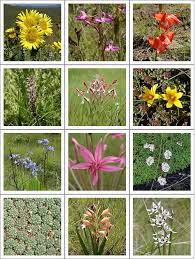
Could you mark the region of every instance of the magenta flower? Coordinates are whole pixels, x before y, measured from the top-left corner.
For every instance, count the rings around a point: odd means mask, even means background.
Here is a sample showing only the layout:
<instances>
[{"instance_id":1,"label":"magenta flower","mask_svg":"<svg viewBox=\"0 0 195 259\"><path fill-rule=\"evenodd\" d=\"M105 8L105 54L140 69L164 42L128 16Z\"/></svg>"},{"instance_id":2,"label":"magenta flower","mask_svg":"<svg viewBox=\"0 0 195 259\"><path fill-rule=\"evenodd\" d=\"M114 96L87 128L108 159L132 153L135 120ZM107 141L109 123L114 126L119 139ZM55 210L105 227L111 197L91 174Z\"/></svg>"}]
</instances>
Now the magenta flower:
<instances>
[{"instance_id":1,"label":"magenta flower","mask_svg":"<svg viewBox=\"0 0 195 259\"><path fill-rule=\"evenodd\" d=\"M86 12L81 10L80 13L80 15L75 17L76 20L79 21L85 21L88 17L87 13Z\"/></svg>"},{"instance_id":2,"label":"magenta flower","mask_svg":"<svg viewBox=\"0 0 195 259\"><path fill-rule=\"evenodd\" d=\"M100 17L95 17L95 22L100 23L109 23L113 22L113 17L110 15L104 12L102 12L102 16Z\"/></svg>"},{"instance_id":3,"label":"magenta flower","mask_svg":"<svg viewBox=\"0 0 195 259\"><path fill-rule=\"evenodd\" d=\"M114 43L110 42L106 45L105 50L107 52L117 52L121 49L117 46L112 44Z\"/></svg>"},{"instance_id":4,"label":"magenta flower","mask_svg":"<svg viewBox=\"0 0 195 259\"><path fill-rule=\"evenodd\" d=\"M78 144L78 141L77 144L80 154L83 158L85 162L71 165L71 169L76 170L88 170L91 176L93 186L94 186L98 183L99 179L99 173L100 171L105 172L114 172L122 170L122 168L118 166L110 165L111 164L116 163L120 163L122 158L113 156L108 156L103 158L103 154L105 149L105 146L101 139L97 145L94 154L88 149L82 145Z\"/></svg>"}]
</instances>

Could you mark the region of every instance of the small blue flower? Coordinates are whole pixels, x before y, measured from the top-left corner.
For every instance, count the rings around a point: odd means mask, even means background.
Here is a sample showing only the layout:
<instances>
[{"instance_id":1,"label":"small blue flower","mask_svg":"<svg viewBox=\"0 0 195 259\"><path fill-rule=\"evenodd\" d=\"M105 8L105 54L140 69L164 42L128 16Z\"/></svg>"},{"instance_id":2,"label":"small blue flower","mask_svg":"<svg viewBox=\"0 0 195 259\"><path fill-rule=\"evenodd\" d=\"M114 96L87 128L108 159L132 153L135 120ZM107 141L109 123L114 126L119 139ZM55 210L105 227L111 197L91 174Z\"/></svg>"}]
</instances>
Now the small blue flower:
<instances>
[{"instance_id":1,"label":"small blue flower","mask_svg":"<svg viewBox=\"0 0 195 259\"><path fill-rule=\"evenodd\" d=\"M49 144L49 140L47 139L40 139L39 141L38 139L38 144L47 145Z\"/></svg>"},{"instance_id":2,"label":"small blue flower","mask_svg":"<svg viewBox=\"0 0 195 259\"><path fill-rule=\"evenodd\" d=\"M9 157L9 159L15 159L20 158L20 155L18 154L11 154L7 157Z\"/></svg>"},{"instance_id":3,"label":"small blue flower","mask_svg":"<svg viewBox=\"0 0 195 259\"><path fill-rule=\"evenodd\" d=\"M52 146L48 146L47 150L50 151L55 151L55 148Z\"/></svg>"}]
</instances>

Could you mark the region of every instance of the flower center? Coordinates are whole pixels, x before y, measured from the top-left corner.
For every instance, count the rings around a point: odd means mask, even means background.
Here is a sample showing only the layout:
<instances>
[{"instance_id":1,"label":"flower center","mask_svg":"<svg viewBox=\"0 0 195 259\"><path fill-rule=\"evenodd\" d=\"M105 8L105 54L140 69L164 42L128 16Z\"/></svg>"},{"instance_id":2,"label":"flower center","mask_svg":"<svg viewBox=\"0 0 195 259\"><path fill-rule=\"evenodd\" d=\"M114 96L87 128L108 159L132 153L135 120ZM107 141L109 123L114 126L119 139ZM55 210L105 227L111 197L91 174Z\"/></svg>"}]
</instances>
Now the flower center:
<instances>
[{"instance_id":1,"label":"flower center","mask_svg":"<svg viewBox=\"0 0 195 259\"><path fill-rule=\"evenodd\" d=\"M149 100L151 100L155 97L151 94L149 94L148 97Z\"/></svg>"},{"instance_id":2,"label":"flower center","mask_svg":"<svg viewBox=\"0 0 195 259\"><path fill-rule=\"evenodd\" d=\"M176 100L176 96L174 95L169 95L168 98L169 99L173 102Z\"/></svg>"},{"instance_id":3,"label":"flower center","mask_svg":"<svg viewBox=\"0 0 195 259\"><path fill-rule=\"evenodd\" d=\"M37 41L38 37L38 33L35 31L31 30L27 32L26 36L26 40L31 43L33 43Z\"/></svg>"}]
</instances>

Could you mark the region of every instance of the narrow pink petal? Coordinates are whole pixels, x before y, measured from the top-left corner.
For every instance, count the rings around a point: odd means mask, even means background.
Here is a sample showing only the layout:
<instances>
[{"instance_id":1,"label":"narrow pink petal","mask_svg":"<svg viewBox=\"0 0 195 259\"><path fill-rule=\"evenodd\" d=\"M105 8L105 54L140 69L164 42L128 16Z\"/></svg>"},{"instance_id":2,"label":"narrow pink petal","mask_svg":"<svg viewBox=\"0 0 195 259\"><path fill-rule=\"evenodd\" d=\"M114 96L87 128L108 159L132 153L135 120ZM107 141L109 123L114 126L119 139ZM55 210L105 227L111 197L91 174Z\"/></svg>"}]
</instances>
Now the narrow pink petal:
<instances>
[{"instance_id":1,"label":"narrow pink petal","mask_svg":"<svg viewBox=\"0 0 195 259\"><path fill-rule=\"evenodd\" d=\"M92 174L92 184L93 186L97 185L99 179L99 175L97 171L95 169Z\"/></svg>"},{"instance_id":2,"label":"narrow pink petal","mask_svg":"<svg viewBox=\"0 0 195 259\"><path fill-rule=\"evenodd\" d=\"M103 165L99 168L100 171L109 172L114 172L122 170L123 169L117 166Z\"/></svg>"},{"instance_id":3,"label":"narrow pink petal","mask_svg":"<svg viewBox=\"0 0 195 259\"><path fill-rule=\"evenodd\" d=\"M88 149L81 145L79 146L80 148L80 153L84 160L89 163L94 162L94 157L92 153Z\"/></svg>"},{"instance_id":4,"label":"narrow pink petal","mask_svg":"<svg viewBox=\"0 0 195 259\"><path fill-rule=\"evenodd\" d=\"M102 158L102 156L104 148L104 144L102 142L102 138L98 143L96 147L95 154L95 158L96 162L99 162Z\"/></svg>"},{"instance_id":5,"label":"narrow pink petal","mask_svg":"<svg viewBox=\"0 0 195 259\"><path fill-rule=\"evenodd\" d=\"M78 163L80 164L76 164L71 167L71 169L80 170L85 170L90 168L91 164L89 163Z\"/></svg>"},{"instance_id":6,"label":"narrow pink petal","mask_svg":"<svg viewBox=\"0 0 195 259\"><path fill-rule=\"evenodd\" d=\"M110 156L106 156L108 157L104 157L101 161L101 163L102 165L110 163L118 163L122 160L121 159L120 157Z\"/></svg>"}]
</instances>

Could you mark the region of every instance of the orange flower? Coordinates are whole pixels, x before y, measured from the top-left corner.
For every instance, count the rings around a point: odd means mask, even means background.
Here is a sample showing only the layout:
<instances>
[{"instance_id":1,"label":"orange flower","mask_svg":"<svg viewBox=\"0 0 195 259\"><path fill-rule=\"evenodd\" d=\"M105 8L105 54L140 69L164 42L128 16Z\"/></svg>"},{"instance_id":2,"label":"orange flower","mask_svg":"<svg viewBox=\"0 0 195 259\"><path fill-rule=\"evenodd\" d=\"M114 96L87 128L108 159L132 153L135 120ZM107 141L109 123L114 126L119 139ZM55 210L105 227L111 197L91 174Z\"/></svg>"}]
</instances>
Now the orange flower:
<instances>
[{"instance_id":1,"label":"orange flower","mask_svg":"<svg viewBox=\"0 0 195 259\"><path fill-rule=\"evenodd\" d=\"M173 26L174 24L178 24L183 23L178 19L177 15L164 13L159 12L154 15L157 21L159 21L160 27L162 29L166 31L167 30Z\"/></svg>"},{"instance_id":2,"label":"orange flower","mask_svg":"<svg viewBox=\"0 0 195 259\"><path fill-rule=\"evenodd\" d=\"M157 53L161 53L167 50L168 46L171 44L174 37L174 32L166 32L168 33L163 33L159 36L155 38L151 37L148 37L148 41L151 46L158 51L157 52Z\"/></svg>"}]
</instances>

